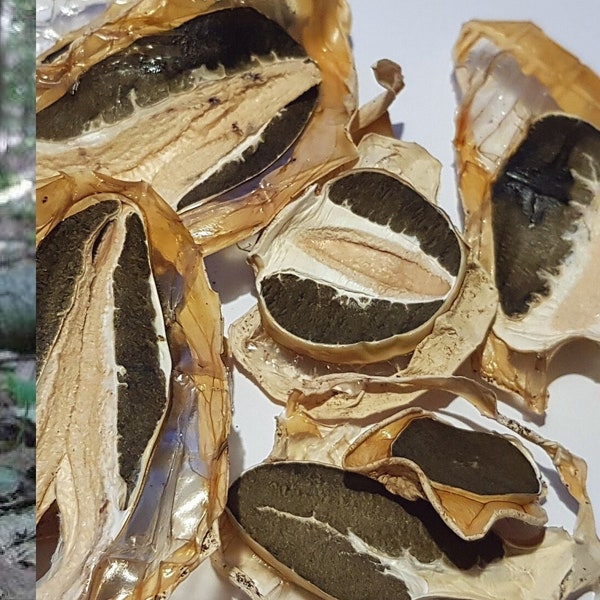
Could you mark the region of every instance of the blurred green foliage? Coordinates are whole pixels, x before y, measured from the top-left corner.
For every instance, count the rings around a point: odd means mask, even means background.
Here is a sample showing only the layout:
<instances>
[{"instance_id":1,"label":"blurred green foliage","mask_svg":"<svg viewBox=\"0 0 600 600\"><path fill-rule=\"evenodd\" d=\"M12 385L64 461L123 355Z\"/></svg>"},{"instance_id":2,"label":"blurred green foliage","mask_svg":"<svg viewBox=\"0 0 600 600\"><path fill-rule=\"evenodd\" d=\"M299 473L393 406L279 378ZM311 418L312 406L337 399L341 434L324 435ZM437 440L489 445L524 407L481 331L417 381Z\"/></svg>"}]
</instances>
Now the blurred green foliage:
<instances>
[{"instance_id":1,"label":"blurred green foliage","mask_svg":"<svg viewBox=\"0 0 600 600\"><path fill-rule=\"evenodd\" d=\"M36 397L36 389L35 380L23 379L13 373L5 373L3 384L5 390L16 406L23 408L30 408L35 405Z\"/></svg>"}]
</instances>

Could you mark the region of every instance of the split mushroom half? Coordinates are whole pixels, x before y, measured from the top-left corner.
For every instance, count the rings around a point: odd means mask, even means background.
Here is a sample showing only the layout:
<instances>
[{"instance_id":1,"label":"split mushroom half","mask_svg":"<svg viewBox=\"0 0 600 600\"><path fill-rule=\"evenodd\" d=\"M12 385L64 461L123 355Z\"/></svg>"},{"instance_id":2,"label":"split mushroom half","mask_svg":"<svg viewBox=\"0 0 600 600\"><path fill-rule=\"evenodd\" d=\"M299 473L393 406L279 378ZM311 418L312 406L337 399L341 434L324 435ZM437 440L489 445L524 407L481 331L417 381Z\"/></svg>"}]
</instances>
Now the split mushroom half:
<instances>
[{"instance_id":1,"label":"split mushroom half","mask_svg":"<svg viewBox=\"0 0 600 600\"><path fill-rule=\"evenodd\" d=\"M48 600L130 594L144 598L170 589L217 545L212 528L224 505L228 473L226 442L230 419L227 373L222 360L222 327L218 299L208 285L201 257L188 232L165 202L146 184L133 184L90 173L79 173L76 177L63 175L39 183L37 202L38 234L37 256L38 340L37 410L37 523L43 523L46 515L60 515L54 546L45 549L53 558L38 583L37 596ZM39 551L38 564L49 558Z\"/></svg>"}]
</instances>

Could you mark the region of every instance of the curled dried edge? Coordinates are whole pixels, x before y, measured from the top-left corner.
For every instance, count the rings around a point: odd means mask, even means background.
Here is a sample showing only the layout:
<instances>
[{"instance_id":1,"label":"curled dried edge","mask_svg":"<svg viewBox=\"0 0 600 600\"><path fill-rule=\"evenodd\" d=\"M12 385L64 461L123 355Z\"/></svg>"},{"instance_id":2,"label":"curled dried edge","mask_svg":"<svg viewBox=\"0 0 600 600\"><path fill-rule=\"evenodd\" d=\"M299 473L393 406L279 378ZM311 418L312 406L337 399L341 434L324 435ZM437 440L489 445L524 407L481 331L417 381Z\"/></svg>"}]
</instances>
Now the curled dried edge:
<instances>
[{"instance_id":1,"label":"curled dried edge","mask_svg":"<svg viewBox=\"0 0 600 600\"><path fill-rule=\"evenodd\" d=\"M351 138L351 130L363 130L378 120L388 95L395 95L403 85L399 71L385 62L376 69L389 91L358 114L356 104L356 78L349 40L350 14L346 1L291 0L281 3L254 0L250 3L234 0L205 2L201 7L191 0L175 3L142 0L133 4L113 4L94 25L94 29L75 33L60 42L59 48L71 43L67 53L50 64L37 64L37 112L68 92L85 70L142 36L168 30L200 14L238 6L253 7L282 26L306 51L308 55L318 65L322 79L317 107L295 147L291 159L284 165L265 175L255 189L235 199L213 202L182 213L182 220L206 255L227 246L254 233L266 225L276 213L310 183L317 181L356 159L355 148ZM58 49L53 47L44 56L50 55Z\"/></svg>"},{"instance_id":2,"label":"curled dried edge","mask_svg":"<svg viewBox=\"0 0 600 600\"><path fill-rule=\"evenodd\" d=\"M505 458L511 445L519 453L511 452L511 460L515 461L515 455L524 458L512 464L510 476L506 464L500 468L501 460L485 461L486 453L468 456L471 463L465 464L462 455L464 450L457 456L455 448L448 448L445 453L442 444L430 443L428 455L436 457L427 463L437 462L441 467L435 470L451 472L455 464L460 466L455 484L449 476L445 482L433 480L416 458L401 457L393 452L393 443L409 424L421 418L450 426L435 414L418 407L412 407L400 412L363 433L356 438L345 453L342 462L344 468L361 473L381 481L388 490L408 499L423 498L430 502L449 528L465 540L481 539L499 520L512 519L511 526L504 530L503 540L517 546L526 546L539 543L540 529L548 520L540 502L546 494L540 471L530 454L517 437L505 435L501 437L488 433L484 438L491 444L495 443L495 452L499 459ZM504 487L504 491L496 493L473 490L469 485L485 479L487 488L497 487L489 484L497 475L500 482L509 476L520 482L521 488L512 487L510 492L502 482L497 488ZM461 430L463 444L469 439L468 428L465 435ZM531 485L533 476L537 481L537 490ZM487 470L489 475L482 475L479 469ZM517 522L526 523L527 527L518 527ZM469 469L473 469L473 475L468 474Z\"/></svg>"},{"instance_id":3,"label":"curled dried edge","mask_svg":"<svg viewBox=\"0 0 600 600\"><path fill-rule=\"evenodd\" d=\"M401 397L389 390L401 376L434 375L445 376L454 373L484 339L496 311L497 293L489 276L469 252L462 285L455 300L447 311L436 318L431 333L422 340L411 354L394 358L383 362L349 368L341 365L313 360L286 349L273 341L264 331L257 308L253 308L231 326L228 333L233 356L244 371L250 374L269 397L284 405L293 389L302 392L304 408L317 420L360 420L378 418L396 411L400 406L399 401L406 404L424 392L415 390L414 395ZM358 144L359 159L355 168L378 168L392 172L407 182L427 199L435 203L439 180L440 163L417 144L404 142L377 134L367 134Z\"/></svg>"},{"instance_id":4,"label":"curled dried edge","mask_svg":"<svg viewBox=\"0 0 600 600\"><path fill-rule=\"evenodd\" d=\"M61 175L37 183L37 245L65 218L95 201L115 199L136 209L143 217L153 275L158 284L169 291L165 318L172 361L171 384L165 421L172 435L171 442L158 438L148 469L132 502L140 510L130 509L120 532L112 532L109 544L96 552L94 564L80 564L81 573L93 571L82 597L105 593L127 594L129 598L147 598L170 590L218 546L217 520L226 502L228 479L228 456L227 441L231 416L228 374L222 359L222 323L217 295L209 287L200 253L176 215L147 184L123 182L101 174L81 173L75 176ZM86 493L68 473L63 473L61 489L54 490L62 514L60 552L67 551L77 537L77 528L84 526L77 520L91 507L78 504ZM38 597L46 597L45 588L54 598L56 589L68 583L68 578L59 570L38 582ZM46 398L38 398L38 449L46 437L52 443L53 431L43 428ZM38 481L43 480L44 457L38 454ZM147 475L153 472L163 483L146 485ZM81 463L89 478L94 476L95 464ZM82 447L64 447L65 454L81 455ZM86 517L86 528L92 529L98 522ZM47 490L37 496L41 503Z\"/></svg>"},{"instance_id":5,"label":"curled dried edge","mask_svg":"<svg viewBox=\"0 0 600 600\"><path fill-rule=\"evenodd\" d=\"M502 425L518 438L542 449L552 461L561 481L578 504L576 523L572 534L559 527L545 527L542 539L538 536L533 549L508 550L506 558L472 570L467 573L427 570L419 572L419 583L410 593L411 598L459 598L463 600L491 600L498 597L525 600L535 597L559 600L578 597L586 591L600 592L600 541L596 532L594 515L586 489L587 469L585 461L558 443L547 439L498 411L496 394L490 388L463 377L426 378L430 387L454 393L470 402L482 415ZM215 568L254 599L285 600L332 597L300 578L250 540L226 510L220 522L223 543L221 550L211 558ZM267 461L304 461L337 466L342 465L344 455L355 439L368 430L354 423L328 425L314 421L291 401L278 423L278 434L273 451ZM397 388L400 394L423 385L425 378L407 379ZM395 568L387 556L380 556L380 560L390 569ZM508 529L497 528L500 535L508 533L511 526L509 519ZM401 568L395 573L403 574Z\"/></svg>"},{"instance_id":6,"label":"curled dried edge","mask_svg":"<svg viewBox=\"0 0 600 600\"><path fill-rule=\"evenodd\" d=\"M498 22L472 21L464 25L454 48L455 74L460 97L455 140L459 189L465 215L465 236L475 255L487 271L494 277L494 242L491 224L490 188L501 167L532 123L542 116L562 114L579 119L600 128L600 78L574 56L545 35L541 29L529 22ZM558 339L548 335L549 323L541 325L536 350L515 349L510 340L519 334L519 318L511 325L499 309L497 322L481 348L473 357L474 367L487 379L505 389L518 392L534 412L542 413L546 410L548 394L548 366L552 358L561 347L574 339L586 338L598 341L598 324L583 329L575 323ZM597 192L586 218L584 238L595 239L599 214ZM588 298L587 304L592 307L598 298ZM574 315L580 311L569 309L562 313ZM530 328L525 335L535 337Z\"/></svg>"}]
</instances>

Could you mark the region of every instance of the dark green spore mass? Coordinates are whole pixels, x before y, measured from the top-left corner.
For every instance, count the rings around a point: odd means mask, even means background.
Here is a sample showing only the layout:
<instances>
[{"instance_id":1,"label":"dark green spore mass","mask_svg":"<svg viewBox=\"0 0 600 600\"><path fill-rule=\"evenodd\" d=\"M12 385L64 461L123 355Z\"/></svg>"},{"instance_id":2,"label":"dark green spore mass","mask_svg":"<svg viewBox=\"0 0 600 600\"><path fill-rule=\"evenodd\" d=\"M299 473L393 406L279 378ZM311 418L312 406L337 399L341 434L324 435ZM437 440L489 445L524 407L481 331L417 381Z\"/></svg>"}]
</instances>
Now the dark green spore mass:
<instances>
[{"instance_id":1,"label":"dark green spore mass","mask_svg":"<svg viewBox=\"0 0 600 600\"><path fill-rule=\"evenodd\" d=\"M420 418L412 420L404 430L397 436L392 445L392 456L406 458L419 465L427 477L433 481L483 495L498 495L518 493L537 494L540 490L540 484L531 463L516 446L500 436L485 432L471 431L455 427L434 419Z\"/></svg>"},{"instance_id":2,"label":"dark green spore mass","mask_svg":"<svg viewBox=\"0 0 600 600\"><path fill-rule=\"evenodd\" d=\"M139 39L125 49L92 66L80 78L72 90L36 115L37 139L60 141L83 133L91 122L101 118L109 124L128 117L135 110L130 97L134 91L137 104L142 106L157 103L169 95L190 87L190 72L204 65L209 70L216 70L221 64L229 72L243 70L250 65L254 57L272 57L272 52L281 57L306 57L306 52L277 24L250 7L220 10L199 16L170 31Z\"/></svg>"},{"instance_id":3,"label":"dark green spore mass","mask_svg":"<svg viewBox=\"0 0 600 600\"><path fill-rule=\"evenodd\" d=\"M551 292L545 273L556 274L567 256L572 252L572 242L564 237L576 229L581 212L577 205L589 205L592 199L592 191L583 182L584 178L596 183L600 172L600 132L588 123L563 115L549 115L532 124L527 136L507 161L492 188L492 221L494 240L496 283L504 313L514 317L526 314L539 298L545 297Z\"/></svg>"},{"instance_id":4,"label":"dark green spore mass","mask_svg":"<svg viewBox=\"0 0 600 600\"><path fill-rule=\"evenodd\" d=\"M410 187L394 177L381 172L365 170L358 170L335 181L329 191L329 199L336 204L347 206L352 212L375 223L387 226L393 231L417 238L423 252L434 257L451 274L456 276L460 268L462 253L460 245L455 234L442 214L430 203Z\"/></svg>"},{"instance_id":5,"label":"dark green spore mass","mask_svg":"<svg viewBox=\"0 0 600 600\"><path fill-rule=\"evenodd\" d=\"M36 310L37 314L36 333L37 357L36 366L39 373L56 338L63 318L72 304L77 282L83 271L86 255L85 248L93 245L93 238L99 239L103 228L118 211L119 206L116 201L105 201L91 206L60 222L39 244L36 255Z\"/></svg>"},{"instance_id":6,"label":"dark green spore mass","mask_svg":"<svg viewBox=\"0 0 600 600\"><path fill-rule=\"evenodd\" d=\"M113 284L115 301L114 320L116 364L124 369L118 376L119 383L117 428L120 474L127 483L130 492L135 485L139 470L140 459L160 421L167 405L167 383L160 364L157 332L155 328L156 311L151 300L151 272L144 228L139 216L134 214L128 217L125 243L114 275Z\"/></svg>"},{"instance_id":7,"label":"dark green spore mass","mask_svg":"<svg viewBox=\"0 0 600 600\"><path fill-rule=\"evenodd\" d=\"M240 160L226 163L222 168L197 186L179 201L177 211L204 199L225 192L250 179L261 172L276 161L292 144L307 123L313 111L317 101L319 87L315 86L287 105L267 126L262 135L260 143L244 150Z\"/></svg>"},{"instance_id":8,"label":"dark green spore mass","mask_svg":"<svg viewBox=\"0 0 600 600\"><path fill-rule=\"evenodd\" d=\"M384 487L373 479L316 463L271 463L256 467L241 476L231 487L227 507L246 533L280 562L294 570L299 576L340 600L363 600L367 598L386 600L409 600L410 596L403 581L384 572L384 567L376 558L356 550L348 539L350 532L377 551L392 557L401 557L407 549L413 557L423 564L442 559L461 569L483 566L503 556L503 545L494 533L474 542L468 542L455 535L442 521L429 504L423 501L410 502L387 492Z\"/></svg>"},{"instance_id":9,"label":"dark green spore mass","mask_svg":"<svg viewBox=\"0 0 600 600\"><path fill-rule=\"evenodd\" d=\"M300 338L323 344L351 344L363 341L378 341L413 330L431 318L442 305L442 300L427 302L408 304L381 299L371 299L366 307L361 305L354 299L340 295L337 288L289 273L280 273L261 280L261 294L267 308L275 320L288 331Z\"/></svg>"}]
</instances>

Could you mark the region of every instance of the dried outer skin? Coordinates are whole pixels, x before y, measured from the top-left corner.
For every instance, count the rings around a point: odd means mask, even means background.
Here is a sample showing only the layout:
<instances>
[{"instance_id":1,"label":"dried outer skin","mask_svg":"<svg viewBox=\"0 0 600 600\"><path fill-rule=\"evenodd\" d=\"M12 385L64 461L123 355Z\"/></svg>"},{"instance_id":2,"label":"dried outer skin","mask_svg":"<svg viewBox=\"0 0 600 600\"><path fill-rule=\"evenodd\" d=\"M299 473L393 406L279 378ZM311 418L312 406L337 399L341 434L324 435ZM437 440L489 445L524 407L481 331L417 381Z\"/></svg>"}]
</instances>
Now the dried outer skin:
<instances>
[{"instance_id":1,"label":"dried outer skin","mask_svg":"<svg viewBox=\"0 0 600 600\"><path fill-rule=\"evenodd\" d=\"M231 0L217 3L213 0L200 5L189 0L175 4L142 0L131 6L112 6L103 17L102 27L75 38L66 54L59 54L52 63L38 65L37 80L37 111L41 110L55 102L69 91L83 73L107 57L130 45L135 39L168 30L201 14L242 6L255 9L280 25L302 47L318 68L309 78L318 77L308 87L320 82L317 108L293 152L292 159L263 177L255 188L233 200L214 202L184 211L183 220L205 252L212 252L246 237L264 226L276 212L309 183L355 159L356 153L348 131L351 118L356 110L356 82L349 41L349 11L345 1L323 2L316 0L288 0L282 3L273 3L254 0L250 3ZM137 172L116 168L116 163L109 171L123 178L151 178L147 169ZM169 202L177 204L182 193L169 189L169 177L167 172L160 190ZM205 159L214 160L214 148L207 148ZM226 133L235 143L236 126ZM246 85L261 85L256 77L254 81L247 80ZM289 93L290 86L283 83L283 92ZM74 161L70 160L61 168L71 167ZM266 99L264 107L274 103ZM213 101L213 109L218 110L218 104ZM97 169L98 164L87 165Z\"/></svg>"},{"instance_id":2,"label":"dried outer skin","mask_svg":"<svg viewBox=\"0 0 600 600\"><path fill-rule=\"evenodd\" d=\"M221 358L222 329L218 300L208 285L199 251L173 211L145 184L131 184L89 172L72 176L60 176L38 183L37 240L41 268L38 284L48 290L65 283L66 294L43 293L38 322L41 359L38 372L37 515L38 521L55 501L60 513L61 546L55 552L54 564L38 584L38 598L145 597L168 591L216 547L213 527L225 504L228 466L226 443L230 421L227 374ZM166 385L149 384L148 365L154 352L141 331L157 328L160 362ZM112 349L101 340L134 321L139 321L137 336ZM82 276L80 266L89 271L94 262L97 271L89 313L81 309L88 276ZM138 270L140 281L153 288L154 317L143 300L149 293L127 294ZM113 373L117 380L127 384L117 406L107 378L112 364L121 365ZM147 403L154 392L164 396L158 428ZM88 398L100 384L97 402L105 402L105 410L98 416ZM54 394L64 380L81 380L85 386ZM57 273L60 253L73 258L66 266L72 271ZM145 444L142 423L153 419L155 430ZM98 335L96 313L111 317L115 303L114 321L106 320ZM107 309L94 300L106 288ZM77 328L80 315L91 324L83 333ZM77 359L72 360L76 344L82 347ZM51 315L61 313L59 327ZM112 277L102 274L112 264ZM75 279L74 295L67 291ZM58 457L57 469L50 468Z\"/></svg>"},{"instance_id":3,"label":"dried outer skin","mask_svg":"<svg viewBox=\"0 0 600 600\"><path fill-rule=\"evenodd\" d=\"M599 297L586 283L585 271L594 271L600 246L598 231L600 226L598 168L600 160L600 78L531 23L474 21L464 25L454 50L455 72L461 96L455 141L460 192L465 214L465 234L477 257L499 286L501 304L492 332L475 358L475 364L485 377L504 388L521 393L534 411L545 411L547 395L546 367L555 352L564 344L576 338L600 339L600 325L597 320ZM528 257L544 256L537 265L515 267L531 261L511 256L519 246ZM501 228L511 230L511 242L502 241ZM516 229L521 231L519 243L513 242ZM518 281L523 290L513 290Z\"/></svg>"},{"instance_id":4,"label":"dried outer skin","mask_svg":"<svg viewBox=\"0 0 600 600\"><path fill-rule=\"evenodd\" d=\"M539 527L546 523L546 515L539 502L544 492L539 469L529 454L518 440L505 438L497 434L456 428L437 418L434 414L419 408L403 411L361 434L352 444L345 454L342 463L345 468L371 476L382 482L388 490L408 498L422 497L427 499L454 532L465 539L477 539L486 534L499 519L511 518L535 527L531 531L535 543L539 543Z\"/></svg>"}]
</instances>

